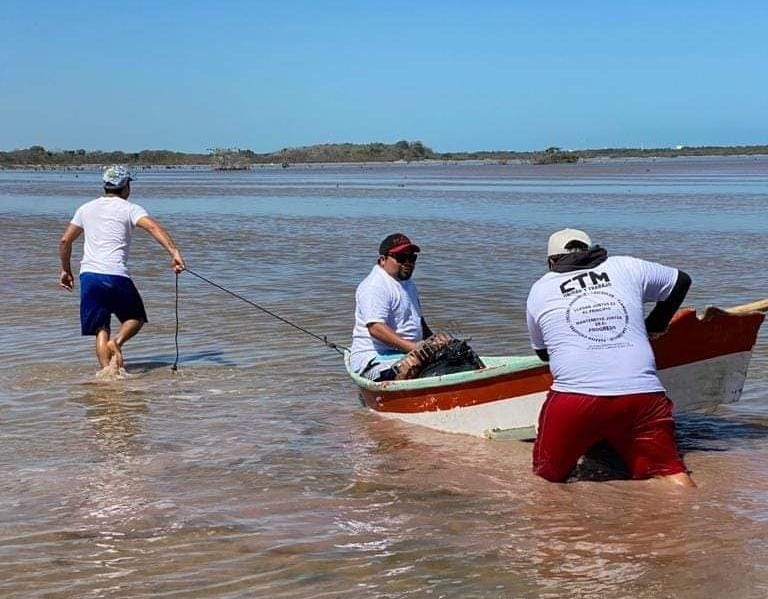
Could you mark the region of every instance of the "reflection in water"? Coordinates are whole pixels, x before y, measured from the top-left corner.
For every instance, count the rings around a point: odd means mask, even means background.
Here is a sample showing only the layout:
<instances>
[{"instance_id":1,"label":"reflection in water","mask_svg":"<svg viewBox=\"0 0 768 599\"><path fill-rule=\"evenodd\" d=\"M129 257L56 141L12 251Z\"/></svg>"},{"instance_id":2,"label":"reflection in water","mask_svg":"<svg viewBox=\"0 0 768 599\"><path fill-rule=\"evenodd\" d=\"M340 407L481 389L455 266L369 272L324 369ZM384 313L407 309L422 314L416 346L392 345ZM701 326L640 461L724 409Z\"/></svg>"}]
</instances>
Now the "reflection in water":
<instances>
[{"instance_id":1,"label":"reflection in water","mask_svg":"<svg viewBox=\"0 0 768 599\"><path fill-rule=\"evenodd\" d=\"M109 461L116 465L130 463L141 449L141 443L137 436L141 433L140 418L147 413L146 393L139 390L130 391L123 388L123 381L118 380L113 382L96 383L91 385L83 385L89 389L82 395L76 396L73 400L87 407L85 416L93 431L92 440L98 453L100 453L103 460Z\"/></svg>"},{"instance_id":2,"label":"reflection in water","mask_svg":"<svg viewBox=\"0 0 768 599\"><path fill-rule=\"evenodd\" d=\"M408 549L418 537L418 565L436 552L450 564L442 583L466 584L480 571L483 580L498 586L480 588L503 590L510 596L530 595L560 597L565 589L577 596L600 596L657 597L670 587L699 589L707 567L720 571L718 580L706 583L715 596L752 596L754 580L743 576L751 570L751 543L743 538L744 517L713 501L711 492L689 493L660 481L579 482L566 485L550 485L529 474L530 451L518 442L485 443L480 446L455 442L451 436L403 429L402 434L390 422L369 427L370 438L376 442L362 456L364 462L356 465L356 482L346 489L344 494L368 501L346 524L356 540L349 546L368 553L368 559L384 559L400 575L412 571L402 558L415 555ZM432 514L451 515L448 519L424 517L426 506ZM489 554L493 555L494 571L486 570ZM433 572L433 580L440 581L440 574Z\"/></svg>"},{"instance_id":3,"label":"reflection in water","mask_svg":"<svg viewBox=\"0 0 768 599\"><path fill-rule=\"evenodd\" d=\"M125 538L138 528L144 530L141 536L150 537L155 535L149 531L160 529L161 525L159 518L171 505L158 507L146 482L142 461L143 446L141 422L148 410L145 391L125 389L126 380L83 385L86 393L74 395L73 401L86 407L85 416L89 430L83 440L88 443L91 462L77 481L77 488L70 498L71 505L67 509L70 526L91 532L92 536L88 559L100 579L114 579L129 575L135 570L135 560L123 550Z\"/></svg>"}]
</instances>

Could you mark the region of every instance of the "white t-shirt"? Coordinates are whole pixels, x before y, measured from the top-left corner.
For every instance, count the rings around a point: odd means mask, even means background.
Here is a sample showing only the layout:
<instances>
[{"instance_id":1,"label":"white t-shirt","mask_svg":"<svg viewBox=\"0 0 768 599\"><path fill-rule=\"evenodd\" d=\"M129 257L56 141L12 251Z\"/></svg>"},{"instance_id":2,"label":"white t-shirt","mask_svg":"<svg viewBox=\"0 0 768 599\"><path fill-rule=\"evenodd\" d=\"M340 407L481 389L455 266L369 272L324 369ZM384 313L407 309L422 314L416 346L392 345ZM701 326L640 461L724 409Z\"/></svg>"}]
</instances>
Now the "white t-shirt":
<instances>
[{"instance_id":1,"label":"white t-shirt","mask_svg":"<svg viewBox=\"0 0 768 599\"><path fill-rule=\"evenodd\" d=\"M112 275L129 276L127 265L132 234L138 220L149 214L143 207L116 196L102 196L79 207L72 218L71 223L83 229L85 237L83 257L80 268L81 273L87 272Z\"/></svg>"},{"instance_id":2,"label":"white t-shirt","mask_svg":"<svg viewBox=\"0 0 768 599\"><path fill-rule=\"evenodd\" d=\"M533 349L547 349L550 359L550 368L554 378L552 390L593 395L617 395L660 391L664 389L656 374L655 359L645 330L643 303L667 300L677 280L677 269L627 256L610 257L594 268L562 273L548 272L531 287L527 302L527 321Z\"/></svg>"},{"instance_id":3,"label":"white t-shirt","mask_svg":"<svg viewBox=\"0 0 768 599\"><path fill-rule=\"evenodd\" d=\"M371 360L380 354L402 353L370 336L367 325L373 323L384 323L394 330L399 336L412 341L420 341L423 337L421 321L422 313L417 289L413 280L401 281L391 276L379 266L375 265L370 273L358 286L356 292L355 324L353 332L353 339L350 354L350 365L355 372L361 372Z\"/></svg>"}]
</instances>

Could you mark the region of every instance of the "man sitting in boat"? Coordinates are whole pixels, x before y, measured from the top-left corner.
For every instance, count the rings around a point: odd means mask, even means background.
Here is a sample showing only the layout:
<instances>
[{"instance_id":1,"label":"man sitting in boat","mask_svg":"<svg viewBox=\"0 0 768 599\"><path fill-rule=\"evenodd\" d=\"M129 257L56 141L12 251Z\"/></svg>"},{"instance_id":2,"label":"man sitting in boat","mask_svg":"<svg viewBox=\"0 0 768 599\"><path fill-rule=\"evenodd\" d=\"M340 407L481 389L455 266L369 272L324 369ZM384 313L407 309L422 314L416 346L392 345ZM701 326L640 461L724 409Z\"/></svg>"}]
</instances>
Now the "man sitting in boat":
<instances>
[{"instance_id":1,"label":"man sitting in boat","mask_svg":"<svg viewBox=\"0 0 768 599\"><path fill-rule=\"evenodd\" d=\"M402 233L392 233L381 242L377 261L370 273L358 286L356 292L355 324L350 352L350 365L355 372L375 381L397 380L417 378L430 354L451 341L452 337L444 332L433 335L423 316L417 287L411 279L420 248Z\"/></svg>"},{"instance_id":2,"label":"man sitting in boat","mask_svg":"<svg viewBox=\"0 0 768 599\"><path fill-rule=\"evenodd\" d=\"M655 358L649 342L649 335L663 333L687 293L691 280L686 273L673 268L627 256L608 257L606 250L594 244L585 232L573 229L566 229L550 235L548 247L548 272L532 286L527 301L527 322L533 348L542 360L549 362L554 381L540 412L538 433L533 452L533 472L552 482L564 482L582 455L598 442L606 441L617 451L634 479L661 477L683 486L695 486L677 450L674 435L672 405L656 372ZM644 318L643 302L656 302L654 309Z\"/></svg>"}]
</instances>

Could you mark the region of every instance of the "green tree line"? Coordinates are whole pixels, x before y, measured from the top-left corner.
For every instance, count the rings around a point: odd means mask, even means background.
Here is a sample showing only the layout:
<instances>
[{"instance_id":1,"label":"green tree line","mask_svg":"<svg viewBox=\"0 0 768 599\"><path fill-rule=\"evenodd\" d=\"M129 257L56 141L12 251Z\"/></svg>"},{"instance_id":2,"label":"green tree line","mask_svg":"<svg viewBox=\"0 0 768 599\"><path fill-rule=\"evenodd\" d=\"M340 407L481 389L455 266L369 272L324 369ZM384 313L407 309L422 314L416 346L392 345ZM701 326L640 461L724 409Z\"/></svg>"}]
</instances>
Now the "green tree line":
<instances>
[{"instance_id":1,"label":"green tree line","mask_svg":"<svg viewBox=\"0 0 768 599\"><path fill-rule=\"evenodd\" d=\"M27 148L0 152L0 167L71 167L120 163L135 166L173 166L206 165L224 170L248 168L253 165L275 163L285 166L296 163L393 162L397 161L444 160L460 161L467 160L529 161L535 164L570 163L592 158L663 157L717 155L745 155L768 154L768 145L742 146L707 146L645 149L633 148L613 148L574 150L563 150L554 146L541 151L490 151L437 153L420 141L401 140L391 144L378 142L363 144L344 143L315 145L283 149L268 153L257 153L248 149L216 148L204 153L186 153L167 150L143 150L139 152L72 150L50 150L38 145Z\"/></svg>"}]
</instances>

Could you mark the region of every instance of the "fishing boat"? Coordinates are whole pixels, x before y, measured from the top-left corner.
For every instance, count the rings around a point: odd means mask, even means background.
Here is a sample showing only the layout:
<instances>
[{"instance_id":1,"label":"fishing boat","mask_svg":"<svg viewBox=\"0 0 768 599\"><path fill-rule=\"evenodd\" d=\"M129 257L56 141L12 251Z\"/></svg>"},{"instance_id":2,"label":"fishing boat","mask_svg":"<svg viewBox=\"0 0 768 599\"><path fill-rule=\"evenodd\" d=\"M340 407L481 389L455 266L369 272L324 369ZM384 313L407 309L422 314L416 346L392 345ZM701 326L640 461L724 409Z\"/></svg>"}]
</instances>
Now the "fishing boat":
<instances>
[{"instance_id":1,"label":"fishing boat","mask_svg":"<svg viewBox=\"0 0 768 599\"><path fill-rule=\"evenodd\" d=\"M357 386L361 403L381 415L443 431L492 438L534 438L540 409L552 381L548 365L536 356L480 356L486 368L437 376L399 381L374 382L352 372L349 365L349 353L345 351L345 362L349 375ZM659 376L675 406L676 411L711 410L722 404L735 402L740 398L755 343L768 306L768 298L725 310L709 306L700 317L693 308L683 308L675 314L666 333L651 341L655 356Z\"/></svg>"}]
</instances>

